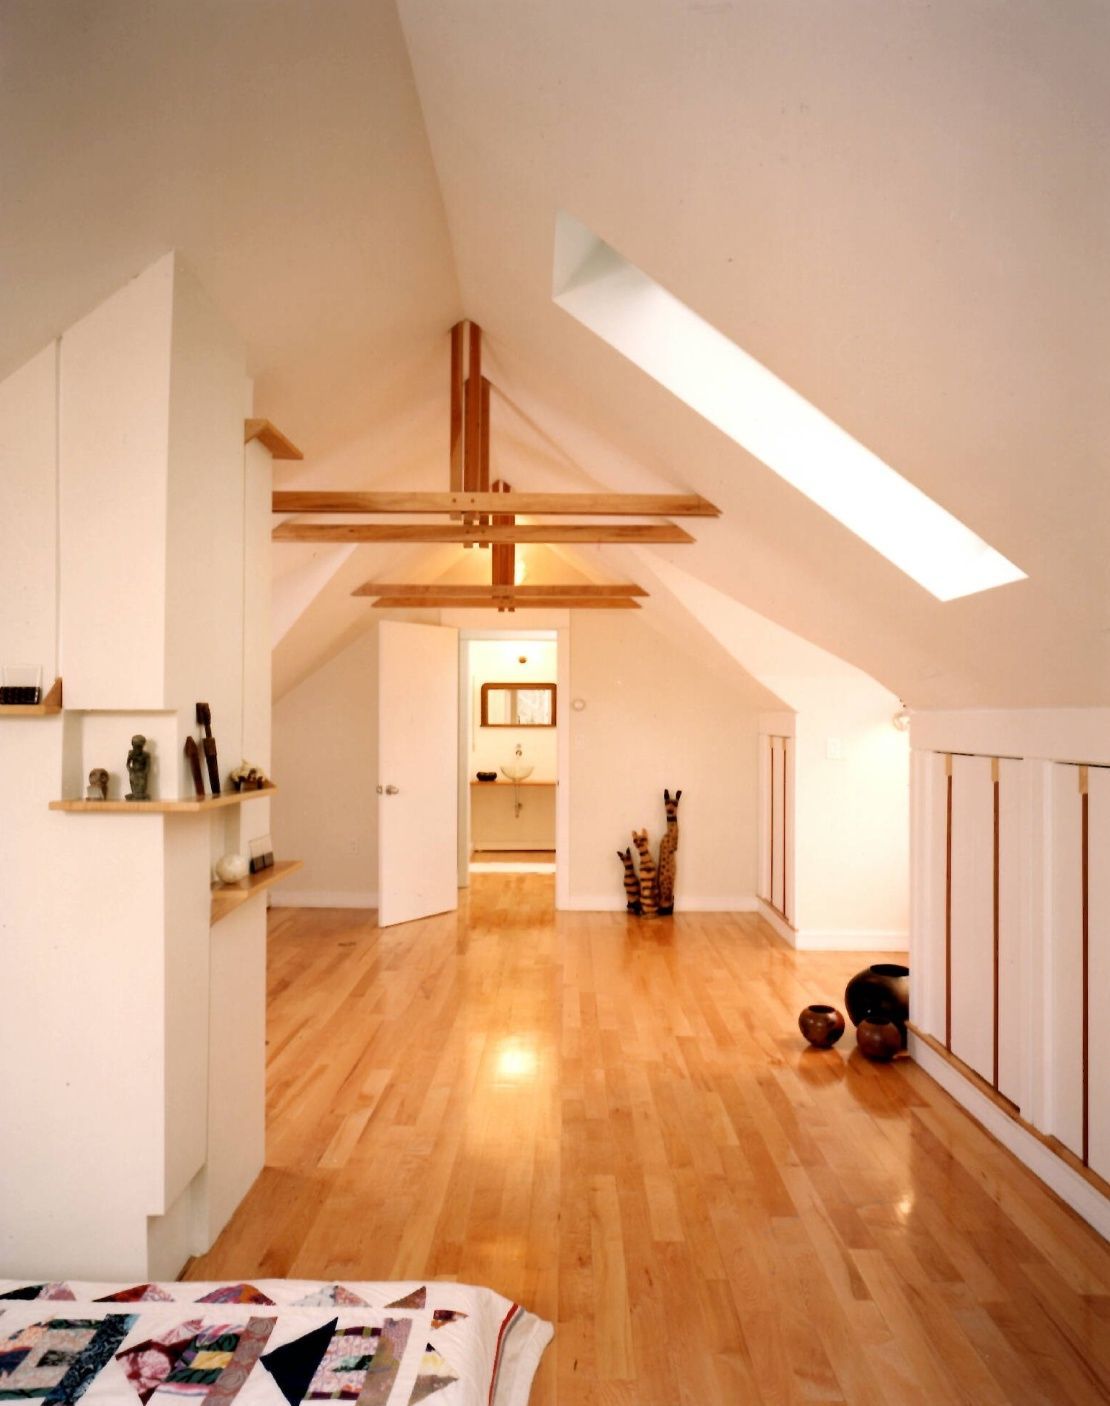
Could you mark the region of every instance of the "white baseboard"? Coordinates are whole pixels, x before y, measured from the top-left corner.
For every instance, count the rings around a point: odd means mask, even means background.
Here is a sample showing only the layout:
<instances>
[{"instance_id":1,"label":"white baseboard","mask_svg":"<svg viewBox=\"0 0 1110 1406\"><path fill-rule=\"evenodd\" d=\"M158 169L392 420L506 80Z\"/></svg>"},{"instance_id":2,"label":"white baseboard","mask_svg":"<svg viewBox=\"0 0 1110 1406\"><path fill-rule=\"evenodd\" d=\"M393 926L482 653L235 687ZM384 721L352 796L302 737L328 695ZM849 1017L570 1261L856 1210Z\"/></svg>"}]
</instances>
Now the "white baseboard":
<instances>
[{"instance_id":1,"label":"white baseboard","mask_svg":"<svg viewBox=\"0 0 1110 1406\"><path fill-rule=\"evenodd\" d=\"M796 929L764 899L758 898L757 910L780 938L799 951L821 951L908 952L908 935L907 931L816 929Z\"/></svg>"},{"instance_id":2,"label":"white baseboard","mask_svg":"<svg viewBox=\"0 0 1110 1406\"><path fill-rule=\"evenodd\" d=\"M286 908L331 908L376 909L378 905L378 894L373 892L320 891L279 889L271 895L271 906Z\"/></svg>"},{"instance_id":3,"label":"white baseboard","mask_svg":"<svg viewBox=\"0 0 1110 1406\"><path fill-rule=\"evenodd\" d=\"M765 900L757 897L755 909L780 938L792 947L798 946L796 941L797 935L796 930L784 919L780 913Z\"/></svg>"},{"instance_id":4,"label":"white baseboard","mask_svg":"<svg viewBox=\"0 0 1110 1406\"><path fill-rule=\"evenodd\" d=\"M795 946L800 950L880 952L892 952L903 953L908 951L908 935L907 931L798 929L795 935Z\"/></svg>"},{"instance_id":5,"label":"white baseboard","mask_svg":"<svg viewBox=\"0 0 1110 1406\"><path fill-rule=\"evenodd\" d=\"M1078 1214L1105 1238L1110 1239L1110 1201L1035 1137L972 1085L956 1070L911 1031L909 1035L909 1053L925 1072L952 1096L979 1123Z\"/></svg>"},{"instance_id":6,"label":"white baseboard","mask_svg":"<svg viewBox=\"0 0 1110 1406\"><path fill-rule=\"evenodd\" d=\"M722 897L677 897L675 907L675 913L692 912L757 912L757 899L751 894ZM571 895L568 901L560 906L563 911L613 912L626 912L626 902L623 896L617 897L607 894L603 896Z\"/></svg>"}]
</instances>

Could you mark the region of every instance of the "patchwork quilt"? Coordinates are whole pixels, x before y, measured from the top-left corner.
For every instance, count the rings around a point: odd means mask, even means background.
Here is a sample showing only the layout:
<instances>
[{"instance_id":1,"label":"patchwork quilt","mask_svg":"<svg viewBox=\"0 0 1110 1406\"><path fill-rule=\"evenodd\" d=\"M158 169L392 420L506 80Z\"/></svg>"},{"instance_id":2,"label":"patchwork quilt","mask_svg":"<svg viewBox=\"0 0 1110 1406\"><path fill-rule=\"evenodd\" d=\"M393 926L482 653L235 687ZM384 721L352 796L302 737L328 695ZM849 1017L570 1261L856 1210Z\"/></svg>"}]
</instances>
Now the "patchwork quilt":
<instances>
[{"instance_id":1,"label":"patchwork quilt","mask_svg":"<svg viewBox=\"0 0 1110 1406\"><path fill-rule=\"evenodd\" d=\"M553 1328L490 1290L449 1283L329 1283L265 1279L247 1283L150 1283L127 1285L80 1282L30 1283L0 1280L0 1400L55 1406L273 1406L342 1401L365 1406L526 1406L535 1371Z\"/></svg>"}]
</instances>

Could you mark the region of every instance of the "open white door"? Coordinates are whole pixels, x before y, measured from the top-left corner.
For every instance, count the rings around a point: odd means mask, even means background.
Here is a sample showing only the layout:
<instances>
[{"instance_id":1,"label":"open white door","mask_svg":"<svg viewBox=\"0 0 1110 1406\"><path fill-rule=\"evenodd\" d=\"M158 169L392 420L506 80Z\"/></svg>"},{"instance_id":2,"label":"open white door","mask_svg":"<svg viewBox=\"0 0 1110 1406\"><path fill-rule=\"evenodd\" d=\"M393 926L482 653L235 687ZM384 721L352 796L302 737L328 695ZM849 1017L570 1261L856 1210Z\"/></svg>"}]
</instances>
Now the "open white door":
<instances>
[{"instance_id":1,"label":"open white door","mask_svg":"<svg viewBox=\"0 0 1110 1406\"><path fill-rule=\"evenodd\" d=\"M458 638L454 628L385 621L379 625L378 754L378 862L379 926L385 927L457 908L458 680Z\"/></svg>"}]
</instances>

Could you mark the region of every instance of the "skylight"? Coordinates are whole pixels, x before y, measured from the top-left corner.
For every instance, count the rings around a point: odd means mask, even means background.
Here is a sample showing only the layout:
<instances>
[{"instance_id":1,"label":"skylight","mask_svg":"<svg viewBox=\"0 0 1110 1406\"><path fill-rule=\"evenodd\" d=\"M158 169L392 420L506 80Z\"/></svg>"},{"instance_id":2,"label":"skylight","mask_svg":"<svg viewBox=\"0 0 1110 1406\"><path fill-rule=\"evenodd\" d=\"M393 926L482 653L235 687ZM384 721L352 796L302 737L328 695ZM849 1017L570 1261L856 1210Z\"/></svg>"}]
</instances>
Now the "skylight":
<instances>
[{"instance_id":1,"label":"skylight","mask_svg":"<svg viewBox=\"0 0 1110 1406\"><path fill-rule=\"evenodd\" d=\"M557 214L553 298L558 305L844 525L943 602L1025 578L1024 573L772 373L571 216Z\"/></svg>"}]
</instances>

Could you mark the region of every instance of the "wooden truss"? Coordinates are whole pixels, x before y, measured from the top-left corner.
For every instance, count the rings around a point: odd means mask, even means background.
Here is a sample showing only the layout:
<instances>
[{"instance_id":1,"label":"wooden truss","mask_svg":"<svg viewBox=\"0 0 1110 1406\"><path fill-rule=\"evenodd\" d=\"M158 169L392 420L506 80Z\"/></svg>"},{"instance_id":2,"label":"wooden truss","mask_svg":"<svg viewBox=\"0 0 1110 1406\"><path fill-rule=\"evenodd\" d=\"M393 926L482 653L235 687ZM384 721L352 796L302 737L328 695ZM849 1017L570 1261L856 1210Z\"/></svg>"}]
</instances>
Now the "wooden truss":
<instances>
[{"instance_id":1,"label":"wooden truss","mask_svg":"<svg viewBox=\"0 0 1110 1406\"><path fill-rule=\"evenodd\" d=\"M643 589L622 584L526 586L515 585L515 548L517 544L688 543L695 539L669 517L717 517L719 509L697 494L513 493L505 481L490 482L490 382L483 376L481 328L461 321L451 331L449 492L274 491L273 512L298 516L403 514L447 516L448 523L350 523L286 521L272 532L275 542L360 543L408 542L447 543L491 549L491 586L441 586L366 582L352 594L375 598L375 607L485 607L511 611L524 606L570 609L636 609ZM608 518L651 517L664 519L654 523L593 522L545 523L533 520L548 517Z\"/></svg>"}]
</instances>

